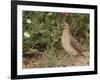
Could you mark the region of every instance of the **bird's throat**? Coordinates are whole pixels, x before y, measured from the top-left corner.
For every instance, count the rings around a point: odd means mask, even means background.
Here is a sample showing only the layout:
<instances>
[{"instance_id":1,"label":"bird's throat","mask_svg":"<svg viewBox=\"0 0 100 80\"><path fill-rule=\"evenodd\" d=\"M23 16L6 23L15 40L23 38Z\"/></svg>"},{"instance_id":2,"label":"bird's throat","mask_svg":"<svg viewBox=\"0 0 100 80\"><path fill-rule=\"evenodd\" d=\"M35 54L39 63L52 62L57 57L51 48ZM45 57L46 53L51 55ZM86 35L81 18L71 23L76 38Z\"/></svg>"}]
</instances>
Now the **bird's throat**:
<instances>
[{"instance_id":1,"label":"bird's throat","mask_svg":"<svg viewBox=\"0 0 100 80\"><path fill-rule=\"evenodd\" d=\"M66 28L63 32L62 39L63 37L65 41L68 40L66 41L70 41L70 35L69 30L66 30Z\"/></svg>"}]
</instances>

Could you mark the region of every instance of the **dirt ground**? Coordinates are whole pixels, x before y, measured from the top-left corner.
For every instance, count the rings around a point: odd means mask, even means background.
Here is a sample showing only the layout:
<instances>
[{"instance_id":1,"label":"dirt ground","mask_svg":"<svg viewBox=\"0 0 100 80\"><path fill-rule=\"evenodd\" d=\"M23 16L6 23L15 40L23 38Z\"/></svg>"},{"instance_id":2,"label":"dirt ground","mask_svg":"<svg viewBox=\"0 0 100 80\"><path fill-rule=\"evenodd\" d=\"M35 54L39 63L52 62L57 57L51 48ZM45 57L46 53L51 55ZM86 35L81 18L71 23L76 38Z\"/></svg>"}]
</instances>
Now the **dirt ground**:
<instances>
[{"instance_id":1,"label":"dirt ground","mask_svg":"<svg viewBox=\"0 0 100 80\"><path fill-rule=\"evenodd\" d=\"M35 68L39 68L54 67L61 67L76 66L88 66L89 64L89 52L88 51L83 53L85 55L83 56L73 56L66 54L68 53L63 52L63 53L58 51L55 55L57 56L54 58L57 58L53 60L56 60L54 62L56 63L52 66L48 65L48 61L49 63L47 52L42 52L38 54L34 54L34 56L30 55L28 55L24 57L23 58L23 65L22 63L23 69Z\"/></svg>"}]
</instances>

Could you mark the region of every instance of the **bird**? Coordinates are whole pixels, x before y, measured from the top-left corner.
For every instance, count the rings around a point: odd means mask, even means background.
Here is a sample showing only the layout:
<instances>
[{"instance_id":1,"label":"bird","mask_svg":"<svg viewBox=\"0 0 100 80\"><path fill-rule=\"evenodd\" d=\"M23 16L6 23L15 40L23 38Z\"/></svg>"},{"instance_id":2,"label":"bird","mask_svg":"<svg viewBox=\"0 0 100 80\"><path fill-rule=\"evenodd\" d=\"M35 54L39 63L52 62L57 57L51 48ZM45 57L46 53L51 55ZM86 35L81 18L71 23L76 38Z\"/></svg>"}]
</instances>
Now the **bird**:
<instances>
[{"instance_id":1,"label":"bird","mask_svg":"<svg viewBox=\"0 0 100 80\"><path fill-rule=\"evenodd\" d=\"M65 52L66 52L71 55L74 56L81 55L79 56L84 56L83 52L86 51L82 48L81 44L77 41L78 40L74 38L71 34L69 28L69 24L67 22L63 22L61 25L63 28L63 32L61 38L62 47L64 48Z\"/></svg>"}]
</instances>

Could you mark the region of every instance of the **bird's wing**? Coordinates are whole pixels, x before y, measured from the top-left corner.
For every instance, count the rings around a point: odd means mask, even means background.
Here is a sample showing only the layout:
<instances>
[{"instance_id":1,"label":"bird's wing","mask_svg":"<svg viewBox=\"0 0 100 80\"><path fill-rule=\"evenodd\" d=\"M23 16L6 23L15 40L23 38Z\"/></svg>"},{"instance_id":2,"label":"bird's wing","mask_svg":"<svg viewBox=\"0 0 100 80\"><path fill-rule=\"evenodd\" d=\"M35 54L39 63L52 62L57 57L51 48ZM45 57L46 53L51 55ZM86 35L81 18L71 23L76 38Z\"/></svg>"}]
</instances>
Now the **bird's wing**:
<instances>
[{"instance_id":1,"label":"bird's wing","mask_svg":"<svg viewBox=\"0 0 100 80\"><path fill-rule=\"evenodd\" d=\"M82 52L83 49L82 48L80 43L74 38L70 35L70 43L73 48L75 48L78 52Z\"/></svg>"}]
</instances>

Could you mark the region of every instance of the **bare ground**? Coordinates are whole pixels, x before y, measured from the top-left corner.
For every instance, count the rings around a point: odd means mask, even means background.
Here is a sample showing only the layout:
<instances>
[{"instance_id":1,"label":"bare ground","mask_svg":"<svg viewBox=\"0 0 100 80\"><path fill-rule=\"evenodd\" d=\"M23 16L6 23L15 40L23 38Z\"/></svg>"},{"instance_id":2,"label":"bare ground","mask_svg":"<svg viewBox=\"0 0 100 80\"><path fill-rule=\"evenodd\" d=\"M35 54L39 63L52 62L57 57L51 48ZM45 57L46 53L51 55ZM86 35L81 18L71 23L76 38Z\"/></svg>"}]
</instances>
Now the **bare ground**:
<instances>
[{"instance_id":1,"label":"bare ground","mask_svg":"<svg viewBox=\"0 0 100 80\"><path fill-rule=\"evenodd\" d=\"M39 68L54 67L61 67L76 66L85 66L89 65L89 52L88 51L83 53L85 55L83 56L73 56L69 55L64 52L62 52L58 51L55 55L56 55L55 59L56 58L54 62L56 63L52 66L49 66L48 62L49 60L48 61L48 56L46 52L41 52L41 54L36 54L33 56L29 56L23 57L23 65L22 63L23 69L34 68Z\"/></svg>"}]
</instances>

